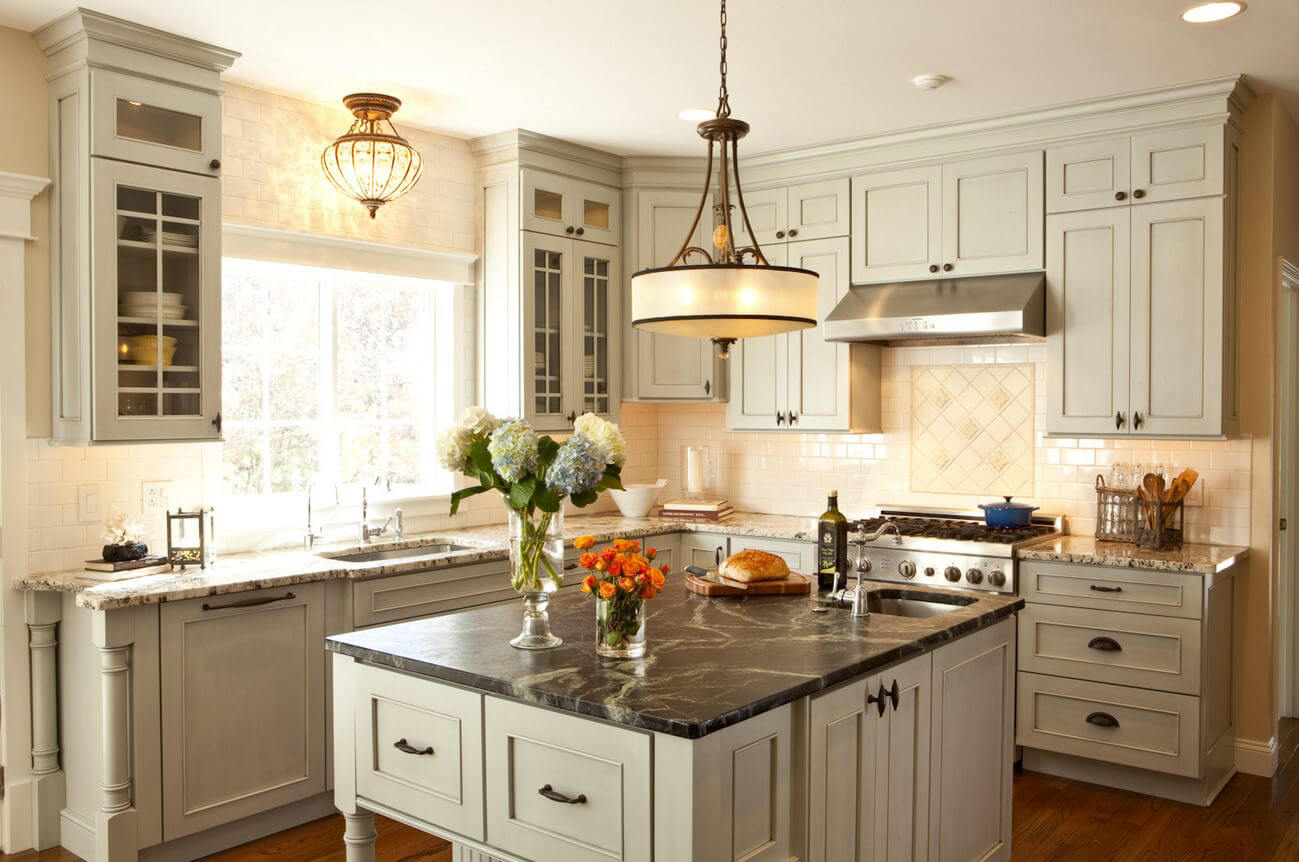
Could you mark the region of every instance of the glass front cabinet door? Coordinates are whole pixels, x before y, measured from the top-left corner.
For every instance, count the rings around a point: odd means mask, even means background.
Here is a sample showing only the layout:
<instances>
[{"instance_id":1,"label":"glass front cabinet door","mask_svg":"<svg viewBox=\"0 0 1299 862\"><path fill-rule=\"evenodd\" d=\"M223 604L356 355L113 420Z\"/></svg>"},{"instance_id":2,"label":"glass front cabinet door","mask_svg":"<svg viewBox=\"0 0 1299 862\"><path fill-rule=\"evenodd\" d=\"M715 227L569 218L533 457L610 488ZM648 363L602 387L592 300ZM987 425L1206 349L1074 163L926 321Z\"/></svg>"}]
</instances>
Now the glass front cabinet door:
<instances>
[{"instance_id":1,"label":"glass front cabinet door","mask_svg":"<svg viewBox=\"0 0 1299 862\"><path fill-rule=\"evenodd\" d=\"M221 141L220 98L216 94L108 70L96 69L92 71L93 102L91 144L92 155L159 166L215 176L220 168Z\"/></svg>"},{"instance_id":2,"label":"glass front cabinet door","mask_svg":"<svg viewBox=\"0 0 1299 862\"><path fill-rule=\"evenodd\" d=\"M615 416L620 397L611 365L620 356L616 336L620 311L618 279L621 263L616 249L596 243L573 241L525 232L523 236L525 349L524 360L524 413L529 422L543 430L567 430L580 413L591 412L606 416Z\"/></svg>"},{"instance_id":3,"label":"glass front cabinet door","mask_svg":"<svg viewBox=\"0 0 1299 862\"><path fill-rule=\"evenodd\" d=\"M219 179L93 158L92 179L94 184L92 302L93 438L98 441L161 439L195 440L220 438Z\"/></svg>"}]
</instances>

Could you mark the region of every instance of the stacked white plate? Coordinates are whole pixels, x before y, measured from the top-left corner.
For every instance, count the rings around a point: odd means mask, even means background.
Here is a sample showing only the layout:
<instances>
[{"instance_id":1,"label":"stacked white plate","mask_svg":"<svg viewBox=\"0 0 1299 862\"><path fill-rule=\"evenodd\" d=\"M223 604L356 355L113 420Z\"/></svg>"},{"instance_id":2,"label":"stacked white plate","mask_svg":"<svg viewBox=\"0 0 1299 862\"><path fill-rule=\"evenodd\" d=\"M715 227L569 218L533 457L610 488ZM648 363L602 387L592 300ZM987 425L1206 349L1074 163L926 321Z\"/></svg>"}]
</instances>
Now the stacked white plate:
<instances>
[{"instance_id":1,"label":"stacked white plate","mask_svg":"<svg viewBox=\"0 0 1299 862\"><path fill-rule=\"evenodd\" d=\"M152 291L128 291L123 293L120 311L122 316L154 318L159 312L159 293ZM178 293L161 292L161 317L165 320L183 320L188 307L181 302L183 296Z\"/></svg>"},{"instance_id":2,"label":"stacked white plate","mask_svg":"<svg viewBox=\"0 0 1299 862\"><path fill-rule=\"evenodd\" d=\"M191 248L198 248L198 235L181 232L164 230L161 235L161 241L163 245L181 246ZM153 243L157 235L156 229L151 227L143 227L142 230L143 242Z\"/></svg>"}]
</instances>

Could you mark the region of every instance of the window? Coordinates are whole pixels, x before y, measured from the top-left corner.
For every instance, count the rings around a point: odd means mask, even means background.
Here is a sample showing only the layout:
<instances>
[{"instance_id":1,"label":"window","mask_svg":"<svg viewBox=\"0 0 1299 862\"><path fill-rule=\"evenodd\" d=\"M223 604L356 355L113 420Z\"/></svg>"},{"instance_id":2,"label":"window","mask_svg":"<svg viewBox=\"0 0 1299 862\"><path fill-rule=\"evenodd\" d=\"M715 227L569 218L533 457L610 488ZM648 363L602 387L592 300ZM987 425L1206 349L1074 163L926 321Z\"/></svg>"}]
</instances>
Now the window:
<instances>
[{"instance_id":1,"label":"window","mask_svg":"<svg viewBox=\"0 0 1299 862\"><path fill-rule=\"evenodd\" d=\"M314 483L370 483L379 477L396 489L427 495L450 492L452 477L437 465L432 444L436 427L450 415L449 394L438 384L437 365L453 339L436 337L449 316L450 285L444 282L226 257L223 261L222 346L223 475L226 496L245 497L303 493Z\"/></svg>"}]
</instances>

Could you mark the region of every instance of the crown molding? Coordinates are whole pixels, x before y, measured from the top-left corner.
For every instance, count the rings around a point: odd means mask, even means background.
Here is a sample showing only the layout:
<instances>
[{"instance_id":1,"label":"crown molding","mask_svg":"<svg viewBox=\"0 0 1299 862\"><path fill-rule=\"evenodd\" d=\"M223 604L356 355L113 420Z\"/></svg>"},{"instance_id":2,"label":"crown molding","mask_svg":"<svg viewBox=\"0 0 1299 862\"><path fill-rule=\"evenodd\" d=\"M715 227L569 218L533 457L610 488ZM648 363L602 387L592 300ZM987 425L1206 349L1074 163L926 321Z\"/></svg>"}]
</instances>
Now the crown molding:
<instances>
[{"instance_id":1,"label":"crown molding","mask_svg":"<svg viewBox=\"0 0 1299 862\"><path fill-rule=\"evenodd\" d=\"M83 40L93 40L188 64L218 73L225 71L240 57L240 53L83 8L77 8L36 30L32 34L38 46L48 57Z\"/></svg>"},{"instance_id":2,"label":"crown molding","mask_svg":"<svg viewBox=\"0 0 1299 862\"><path fill-rule=\"evenodd\" d=\"M471 139L469 145L477 167L481 169L496 164L516 161L522 166L533 166L560 173L579 175L588 179L595 178L614 186L620 186L622 182L622 158L618 156L583 145L524 129L514 129Z\"/></svg>"},{"instance_id":3,"label":"crown molding","mask_svg":"<svg viewBox=\"0 0 1299 862\"><path fill-rule=\"evenodd\" d=\"M0 239L28 241L37 239L31 232L31 202L34 197L42 192L50 183L50 179L21 174L0 171Z\"/></svg>"}]
</instances>

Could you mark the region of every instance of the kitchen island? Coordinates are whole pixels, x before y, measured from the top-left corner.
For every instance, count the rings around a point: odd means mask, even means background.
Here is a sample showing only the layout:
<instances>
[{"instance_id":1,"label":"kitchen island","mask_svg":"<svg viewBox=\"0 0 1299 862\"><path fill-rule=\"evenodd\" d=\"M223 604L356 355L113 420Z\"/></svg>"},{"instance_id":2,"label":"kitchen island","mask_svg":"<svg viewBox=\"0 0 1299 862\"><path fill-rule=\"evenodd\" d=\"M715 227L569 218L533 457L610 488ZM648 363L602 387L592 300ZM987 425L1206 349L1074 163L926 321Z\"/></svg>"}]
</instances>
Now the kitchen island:
<instances>
[{"instance_id":1,"label":"kitchen island","mask_svg":"<svg viewBox=\"0 0 1299 862\"><path fill-rule=\"evenodd\" d=\"M939 606L911 605L912 617L878 611L858 620L839 607L817 614L818 597L701 598L676 585L649 604L649 654L642 660L612 661L596 656L591 600L570 592L551 601L552 626L565 645L549 652L518 651L507 644L520 612L516 602L333 636L334 801L346 818L350 862L373 859L373 812L382 813L454 841L460 860L557 860L855 860L880 858L1009 859L1015 613L1024 603L1014 596L954 595L920 587L872 589L874 596L936 602Z\"/></svg>"}]
</instances>

